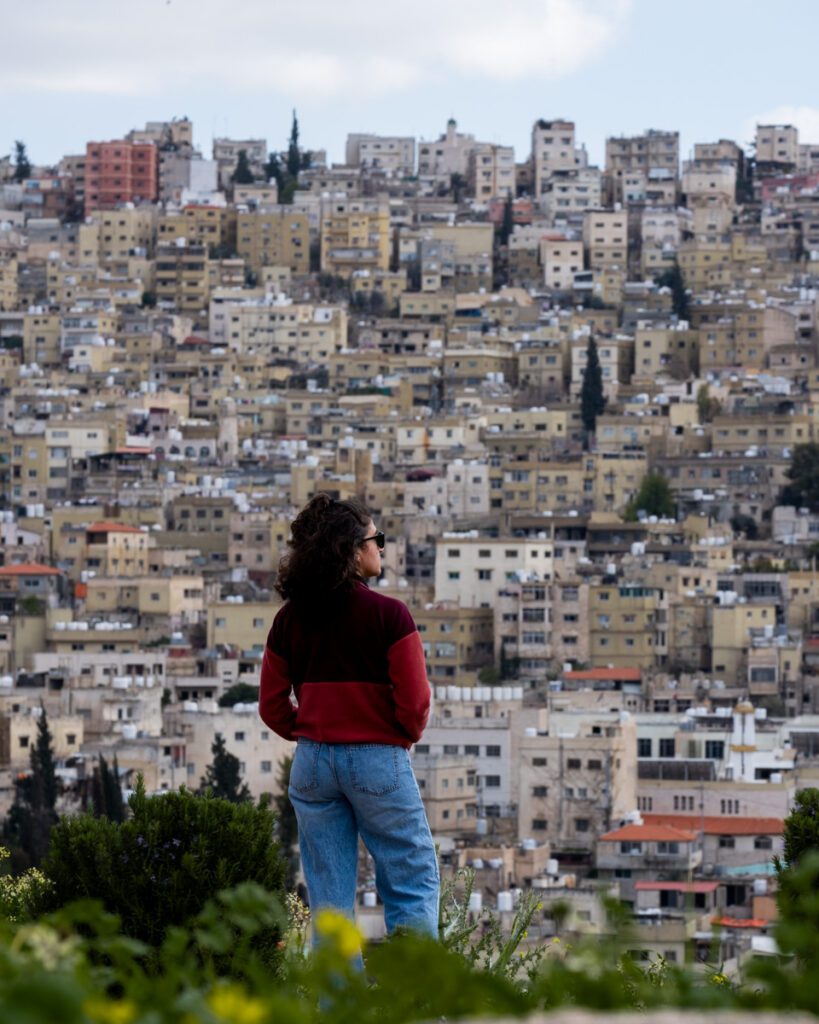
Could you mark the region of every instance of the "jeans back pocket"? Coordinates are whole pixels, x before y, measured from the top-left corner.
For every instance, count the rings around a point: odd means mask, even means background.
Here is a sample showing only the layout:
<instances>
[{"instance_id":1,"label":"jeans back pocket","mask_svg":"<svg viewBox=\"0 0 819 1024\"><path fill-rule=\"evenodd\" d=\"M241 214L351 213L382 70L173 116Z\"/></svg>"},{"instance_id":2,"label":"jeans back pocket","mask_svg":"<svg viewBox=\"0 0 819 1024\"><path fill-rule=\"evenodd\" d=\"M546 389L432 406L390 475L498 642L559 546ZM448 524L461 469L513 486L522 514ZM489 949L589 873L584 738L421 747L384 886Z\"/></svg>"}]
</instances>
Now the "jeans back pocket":
<instances>
[{"instance_id":1,"label":"jeans back pocket","mask_svg":"<svg viewBox=\"0 0 819 1024\"><path fill-rule=\"evenodd\" d=\"M292 762L289 785L292 790L297 793L307 793L318 788L318 763L320 752L320 744L316 743L299 741Z\"/></svg>"},{"instance_id":2,"label":"jeans back pocket","mask_svg":"<svg viewBox=\"0 0 819 1024\"><path fill-rule=\"evenodd\" d=\"M348 746L347 754L351 785L356 792L369 795L382 795L396 791L399 787L399 754L404 749L393 745L373 744L357 744Z\"/></svg>"}]
</instances>

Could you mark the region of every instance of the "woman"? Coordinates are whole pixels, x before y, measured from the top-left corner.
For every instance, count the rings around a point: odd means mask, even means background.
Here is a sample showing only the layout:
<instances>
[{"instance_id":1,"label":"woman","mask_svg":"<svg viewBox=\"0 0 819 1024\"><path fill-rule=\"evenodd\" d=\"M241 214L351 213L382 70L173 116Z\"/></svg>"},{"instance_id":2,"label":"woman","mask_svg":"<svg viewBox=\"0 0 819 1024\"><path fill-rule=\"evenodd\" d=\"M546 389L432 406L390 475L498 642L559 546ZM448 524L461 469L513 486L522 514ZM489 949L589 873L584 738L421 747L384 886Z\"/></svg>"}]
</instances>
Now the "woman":
<instances>
[{"instance_id":1,"label":"woman","mask_svg":"<svg viewBox=\"0 0 819 1024\"><path fill-rule=\"evenodd\" d=\"M312 911L331 906L353 917L356 893L358 840L360 835L375 862L377 890L383 902L388 933L401 926L437 936L439 880L436 853L407 751L421 736L429 715L430 691L419 634L406 605L368 588L365 579L380 576L384 534L377 531L368 511L355 499L337 500L318 493L293 521L290 550L279 565L276 589L286 601L275 618L267 640L262 669L259 710L262 720L281 737L298 740L288 790L298 821L301 857Z\"/></svg>"}]
</instances>

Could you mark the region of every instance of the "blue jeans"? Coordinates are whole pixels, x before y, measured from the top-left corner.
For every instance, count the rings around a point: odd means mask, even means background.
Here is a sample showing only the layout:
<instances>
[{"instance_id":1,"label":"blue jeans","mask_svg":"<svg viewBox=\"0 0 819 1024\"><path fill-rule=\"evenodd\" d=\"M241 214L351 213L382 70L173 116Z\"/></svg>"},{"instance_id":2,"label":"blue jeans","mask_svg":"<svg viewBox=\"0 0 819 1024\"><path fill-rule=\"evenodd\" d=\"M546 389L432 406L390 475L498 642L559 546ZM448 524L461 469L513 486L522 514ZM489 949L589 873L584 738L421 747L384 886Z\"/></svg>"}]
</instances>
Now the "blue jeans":
<instances>
[{"instance_id":1,"label":"blue jeans","mask_svg":"<svg viewBox=\"0 0 819 1024\"><path fill-rule=\"evenodd\" d=\"M403 927L438 937L439 874L435 848L407 750L399 746L372 744L322 744L299 738L290 775L289 796L297 816L302 864L313 915L322 907L332 907L353 918L355 910L359 835L375 861L377 889L383 904L387 932Z\"/></svg>"}]
</instances>

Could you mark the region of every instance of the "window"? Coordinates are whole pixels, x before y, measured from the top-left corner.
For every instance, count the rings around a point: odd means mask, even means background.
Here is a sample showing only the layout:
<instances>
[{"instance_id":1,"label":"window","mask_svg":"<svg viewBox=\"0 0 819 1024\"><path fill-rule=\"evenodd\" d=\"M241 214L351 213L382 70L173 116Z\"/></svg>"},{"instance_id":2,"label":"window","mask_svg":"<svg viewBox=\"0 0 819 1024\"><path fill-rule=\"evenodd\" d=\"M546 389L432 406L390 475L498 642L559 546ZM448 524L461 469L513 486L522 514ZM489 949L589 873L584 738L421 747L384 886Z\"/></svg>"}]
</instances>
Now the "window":
<instances>
[{"instance_id":1,"label":"window","mask_svg":"<svg viewBox=\"0 0 819 1024\"><path fill-rule=\"evenodd\" d=\"M536 767L543 767L547 766L547 758L543 757L532 757L532 765Z\"/></svg>"},{"instance_id":2,"label":"window","mask_svg":"<svg viewBox=\"0 0 819 1024\"><path fill-rule=\"evenodd\" d=\"M421 754L425 754L429 753L430 748L428 744L416 744L414 749L416 753Z\"/></svg>"},{"instance_id":3,"label":"window","mask_svg":"<svg viewBox=\"0 0 819 1024\"><path fill-rule=\"evenodd\" d=\"M532 786L532 797L548 797L548 787L543 785Z\"/></svg>"},{"instance_id":4,"label":"window","mask_svg":"<svg viewBox=\"0 0 819 1024\"><path fill-rule=\"evenodd\" d=\"M532 831L546 831L548 828L548 820L541 818L533 818L532 821Z\"/></svg>"},{"instance_id":5,"label":"window","mask_svg":"<svg viewBox=\"0 0 819 1024\"><path fill-rule=\"evenodd\" d=\"M588 832L590 827L590 820L587 818L576 818L574 823L576 832Z\"/></svg>"},{"instance_id":6,"label":"window","mask_svg":"<svg viewBox=\"0 0 819 1024\"><path fill-rule=\"evenodd\" d=\"M66 741L67 745L76 745L76 735L72 733L66 734Z\"/></svg>"},{"instance_id":7,"label":"window","mask_svg":"<svg viewBox=\"0 0 819 1024\"><path fill-rule=\"evenodd\" d=\"M446 755L458 755L458 746L455 744L445 744L443 747L443 753Z\"/></svg>"},{"instance_id":8,"label":"window","mask_svg":"<svg viewBox=\"0 0 819 1024\"><path fill-rule=\"evenodd\" d=\"M602 769L602 762L599 760L588 760L587 763L587 770L598 771Z\"/></svg>"},{"instance_id":9,"label":"window","mask_svg":"<svg viewBox=\"0 0 819 1024\"><path fill-rule=\"evenodd\" d=\"M673 737L671 738L660 738L659 743L659 756L662 758L675 758L675 741Z\"/></svg>"},{"instance_id":10,"label":"window","mask_svg":"<svg viewBox=\"0 0 819 1024\"><path fill-rule=\"evenodd\" d=\"M501 747L498 745L487 745L486 748L486 757L501 757Z\"/></svg>"},{"instance_id":11,"label":"window","mask_svg":"<svg viewBox=\"0 0 819 1024\"><path fill-rule=\"evenodd\" d=\"M500 787L500 776L496 775L488 775L484 777L484 783L487 788L496 788Z\"/></svg>"},{"instance_id":12,"label":"window","mask_svg":"<svg viewBox=\"0 0 819 1024\"><path fill-rule=\"evenodd\" d=\"M19 748L28 748L29 744L29 736L19 736Z\"/></svg>"},{"instance_id":13,"label":"window","mask_svg":"<svg viewBox=\"0 0 819 1024\"><path fill-rule=\"evenodd\" d=\"M260 765L260 769L262 773L272 773L272 762L268 760L263 760Z\"/></svg>"},{"instance_id":14,"label":"window","mask_svg":"<svg viewBox=\"0 0 819 1024\"><path fill-rule=\"evenodd\" d=\"M724 741L710 740L705 740L705 757L709 759L722 759L724 756Z\"/></svg>"},{"instance_id":15,"label":"window","mask_svg":"<svg viewBox=\"0 0 819 1024\"><path fill-rule=\"evenodd\" d=\"M771 850L773 847L773 841L771 836L766 835L764 836L757 836L754 841L754 849L759 850Z\"/></svg>"},{"instance_id":16,"label":"window","mask_svg":"<svg viewBox=\"0 0 819 1024\"><path fill-rule=\"evenodd\" d=\"M735 838L732 836L720 836L718 843L719 848L726 849L734 849L735 845Z\"/></svg>"},{"instance_id":17,"label":"window","mask_svg":"<svg viewBox=\"0 0 819 1024\"><path fill-rule=\"evenodd\" d=\"M642 853L642 843L637 841L622 841L619 845L621 854L632 855L637 855Z\"/></svg>"},{"instance_id":18,"label":"window","mask_svg":"<svg viewBox=\"0 0 819 1024\"><path fill-rule=\"evenodd\" d=\"M244 731L238 731L234 733L234 740L237 742L241 742L245 740L245 735Z\"/></svg>"},{"instance_id":19,"label":"window","mask_svg":"<svg viewBox=\"0 0 819 1024\"><path fill-rule=\"evenodd\" d=\"M567 761L567 770L579 770L581 767L581 760L577 758L568 758Z\"/></svg>"},{"instance_id":20,"label":"window","mask_svg":"<svg viewBox=\"0 0 819 1024\"><path fill-rule=\"evenodd\" d=\"M657 847L657 853L660 855L679 855L679 844L676 842L658 842Z\"/></svg>"}]
</instances>

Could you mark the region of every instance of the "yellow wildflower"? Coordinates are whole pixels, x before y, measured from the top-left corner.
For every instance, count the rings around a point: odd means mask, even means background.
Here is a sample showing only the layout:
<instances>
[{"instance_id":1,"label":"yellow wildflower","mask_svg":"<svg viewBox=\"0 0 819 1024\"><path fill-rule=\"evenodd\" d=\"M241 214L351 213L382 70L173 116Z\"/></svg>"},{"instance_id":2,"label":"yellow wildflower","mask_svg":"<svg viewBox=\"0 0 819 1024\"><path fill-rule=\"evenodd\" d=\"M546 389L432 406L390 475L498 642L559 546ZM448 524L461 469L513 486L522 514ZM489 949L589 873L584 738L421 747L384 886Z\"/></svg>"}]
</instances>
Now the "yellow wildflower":
<instances>
[{"instance_id":1,"label":"yellow wildflower","mask_svg":"<svg viewBox=\"0 0 819 1024\"><path fill-rule=\"evenodd\" d=\"M359 954L362 947L362 936L355 924L342 914L332 910L324 909L317 914L315 920L315 927L318 934L324 938L331 939L338 950L345 957L351 958Z\"/></svg>"},{"instance_id":2,"label":"yellow wildflower","mask_svg":"<svg viewBox=\"0 0 819 1024\"><path fill-rule=\"evenodd\" d=\"M117 1001L94 998L86 1001L83 1005L83 1009L90 1019L98 1024L129 1024L137 1017L137 1008L133 1002L126 1000Z\"/></svg>"},{"instance_id":3,"label":"yellow wildflower","mask_svg":"<svg viewBox=\"0 0 819 1024\"><path fill-rule=\"evenodd\" d=\"M228 1024L259 1024L265 1019L267 1010L265 1005L260 999L249 996L243 987L233 984L226 984L213 989L207 999L208 1004L214 1015Z\"/></svg>"}]
</instances>

